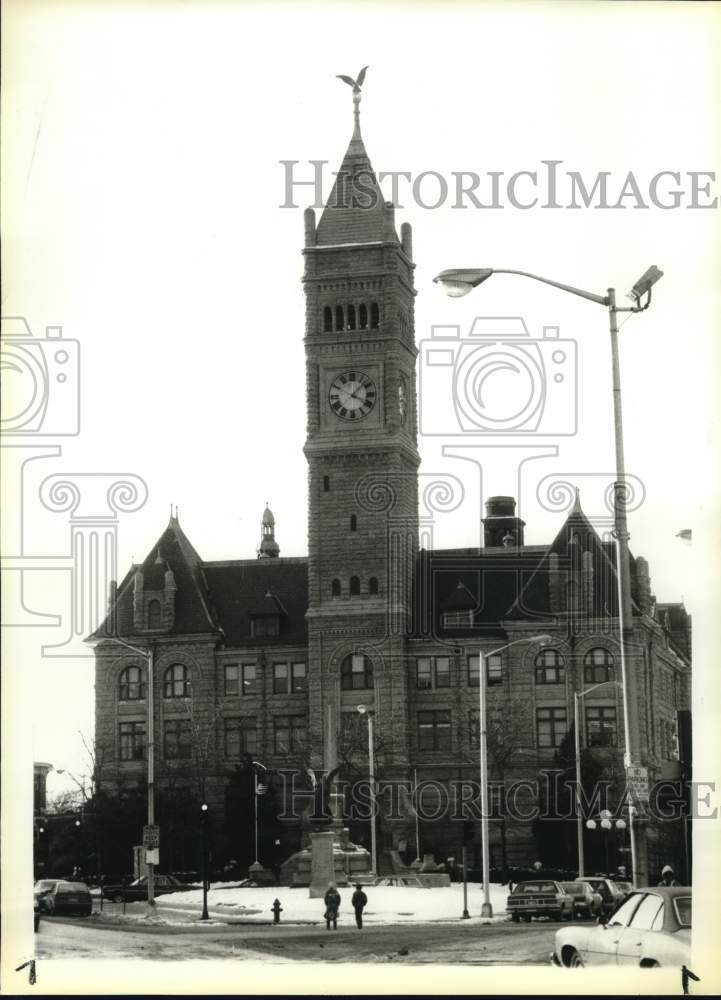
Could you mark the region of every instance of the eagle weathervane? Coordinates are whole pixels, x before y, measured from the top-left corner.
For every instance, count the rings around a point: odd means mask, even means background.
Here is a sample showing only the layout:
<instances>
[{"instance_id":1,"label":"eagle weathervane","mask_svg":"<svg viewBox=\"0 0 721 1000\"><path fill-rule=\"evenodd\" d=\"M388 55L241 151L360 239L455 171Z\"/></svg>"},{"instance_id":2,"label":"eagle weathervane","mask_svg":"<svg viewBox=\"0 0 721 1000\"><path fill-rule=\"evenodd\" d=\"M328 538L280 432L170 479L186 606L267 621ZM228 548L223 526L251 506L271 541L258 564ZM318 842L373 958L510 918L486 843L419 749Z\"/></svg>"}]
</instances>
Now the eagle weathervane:
<instances>
[{"instance_id":1,"label":"eagle weathervane","mask_svg":"<svg viewBox=\"0 0 721 1000\"><path fill-rule=\"evenodd\" d=\"M364 66L361 70L355 80L347 75L338 74L337 77L352 88L353 93L354 113L355 125L359 128L359 106L361 98L361 91L368 66Z\"/></svg>"}]
</instances>

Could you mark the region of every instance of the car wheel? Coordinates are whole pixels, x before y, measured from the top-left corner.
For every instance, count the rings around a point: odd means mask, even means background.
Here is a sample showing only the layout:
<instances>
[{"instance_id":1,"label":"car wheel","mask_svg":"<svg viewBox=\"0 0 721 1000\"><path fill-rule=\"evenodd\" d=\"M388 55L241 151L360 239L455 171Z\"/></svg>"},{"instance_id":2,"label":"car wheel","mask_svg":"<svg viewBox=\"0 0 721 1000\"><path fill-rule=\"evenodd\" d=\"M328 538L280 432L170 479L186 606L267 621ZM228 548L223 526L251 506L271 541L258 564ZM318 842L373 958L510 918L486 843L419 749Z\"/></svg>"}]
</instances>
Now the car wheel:
<instances>
[{"instance_id":1,"label":"car wheel","mask_svg":"<svg viewBox=\"0 0 721 1000\"><path fill-rule=\"evenodd\" d=\"M584 967L584 963L580 955L574 948L569 950L566 960L567 967L572 968Z\"/></svg>"}]
</instances>

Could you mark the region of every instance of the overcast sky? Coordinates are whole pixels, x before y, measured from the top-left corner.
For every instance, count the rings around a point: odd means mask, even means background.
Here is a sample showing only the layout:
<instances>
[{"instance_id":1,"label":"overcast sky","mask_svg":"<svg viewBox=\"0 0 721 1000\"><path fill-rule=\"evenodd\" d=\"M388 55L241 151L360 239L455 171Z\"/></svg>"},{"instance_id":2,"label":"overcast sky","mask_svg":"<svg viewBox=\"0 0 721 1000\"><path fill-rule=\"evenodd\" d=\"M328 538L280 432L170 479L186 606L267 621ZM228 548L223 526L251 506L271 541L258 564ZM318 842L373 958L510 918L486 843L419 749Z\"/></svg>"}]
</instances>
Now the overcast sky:
<instances>
[{"instance_id":1,"label":"overcast sky","mask_svg":"<svg viewBox=\"0 0 721 1000\"><path fill-rule=\"evenodd\" d=\"M448 300L431 281L447 266L482 266L525 270L603 294L610 285L623 295L651 263L665 271L648 311L629 320L620 333L627 469L645 485L645 501L631 516L632 551L647 556L658 600L684 600L696 617L713 604L709 566L674 536L693 528L697 546L718 532L716 373L719 367L719 208L690 208L693 172L719 172L719 10L717 5L568 3L544 4L343 5L170 3L25 3L8 4L4 37L3 129L4 225L3 316L25 316L36 338L51 324L80 344L81 429L77 437L37 439L62 446L62 454L36 461L27 473L24 509L27 555L44 559L69 555L68 514L45 511L37 499L38 484L52 473L133 473L147 482L148 500L139 511L119 516L118 574L144 557L165 526L171 501L179 506L182 527L204 559L253 558L266 500L274 510L282 556L306 554L305 372L302 276L303 209L313 197L310 187L296 189L296 208L284 208L284 161L297 160L296 179L312 180L311 160L325 160L327 192L351 136L351 91L334 76L370 66L363 92L362 131L375 171L436 172L452 189L437 209L414 203L411 183L400 182L397 221L413 224L419 345L436 325L458 324L465 336L476 317L522 317L535 341L549 325L577 344L579 420L576 435L513 438L475 453L483 467L483 487L472 463L442 455L442 445L469 441L457 436L420 436L423 475L456 475L467 491L460 507L435 519L436 546L477 544L482 496L519 493L517 466L544 446L545 455L524 466L520 497L530 543L551 542L565 515L538 502L539 482L552 475L578 484L589 516L604 513L596 484L612 481L613 453L608 322L602 307L520 278L497 276L464 300ZM40 656L41 645L63 641L70 604L68 574L47 569L25 575L24 601L33 612L64 616L60 626L9 630L19 716L35 723L17 734L17 753L84 771L78 731L92 728L92 661ZM568 204L567 171L578 172L590 188L600 170L608 172L609 201L615 204L631 171L649 207L543 209L546 160L560 160L558 202ZM481 175L480 198L490 191L489 172L500 172L501 208L454 208L453 175L462 170ZM539 203L528 210L512 206L506 178L519 171L538 172ZM664 209L649 203L649 183L661 170L681 173L679 185L666 178L658 191L681 190L682 208ZM423 419L441 430L436 398L420 398ZM436 199L439 182L430 175L417 190L428 205ZM721 195L721 184L713 180L700 205ZM531 198L529 178L518 181L518 197Z\"/></svg>"}]
</instances>

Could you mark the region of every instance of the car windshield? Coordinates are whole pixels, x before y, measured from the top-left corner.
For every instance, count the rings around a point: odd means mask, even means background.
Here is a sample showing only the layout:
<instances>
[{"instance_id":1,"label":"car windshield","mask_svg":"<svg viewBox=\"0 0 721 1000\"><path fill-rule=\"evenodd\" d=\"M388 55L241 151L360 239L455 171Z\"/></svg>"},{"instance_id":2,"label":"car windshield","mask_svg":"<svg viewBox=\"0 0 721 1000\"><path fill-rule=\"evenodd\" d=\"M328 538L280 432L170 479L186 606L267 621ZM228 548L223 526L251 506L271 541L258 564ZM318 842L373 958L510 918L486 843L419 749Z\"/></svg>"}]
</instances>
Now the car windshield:
<instances>
[{"instance_id":1,"label":"car windshield","mask_svg":"<svg viewBox=\"0 0 721 1000\"><path fill-rule=\"evenodd\" d=\"M572 883L561 883L562 888L567 892L575 896L583 896L586 892L586 887L584 884Z\"/></svg>"},{"instance_id":2,"label":"car windshield","mask_svg":"<svg viewBox=\"0 0 721 1000\"><path fill-rule=\"evenodd\" d=\"M40 880L35 883L35 889L41 890L54 888L57 880Z\"/></svg>"},{"instance_id":3,"label":"car windshield","mask_svg":"<svg viewBox=\"0 0 721 1000\"><path fill-rule=\"evenodd\" d=\"M57 891L68 892L82 892L87 891L87 887L84 883L68 882L59 882L57 885Z\"/></svg>"},{"instance_id":4,"label":"car windshield","mask_svg":"<svg viewBox=\"0 0 721 1000\"><path fill-rule=\"evenodd\" d=\"M688 897L677 897L673 900L674 908L678 922L681 927L692 927L692 899L689 895Z\"/></svg>"}]
</instances>

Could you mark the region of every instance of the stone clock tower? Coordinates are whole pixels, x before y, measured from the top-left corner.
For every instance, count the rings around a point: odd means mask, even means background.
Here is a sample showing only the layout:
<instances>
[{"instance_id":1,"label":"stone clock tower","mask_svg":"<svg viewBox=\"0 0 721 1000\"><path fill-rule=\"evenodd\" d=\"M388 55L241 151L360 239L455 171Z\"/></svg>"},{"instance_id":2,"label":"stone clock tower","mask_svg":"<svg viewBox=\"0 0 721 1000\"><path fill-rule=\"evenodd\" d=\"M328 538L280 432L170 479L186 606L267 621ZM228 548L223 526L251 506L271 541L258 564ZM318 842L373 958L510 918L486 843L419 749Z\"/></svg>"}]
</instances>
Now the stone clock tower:
<instances>
[{"instance_id":1,"label":"stone clock tower","mask_svg":"<svg viewBox=\"0 0 721 1000\"><path fill-rule=\"evenodd\" d=\"M417 490L417 449L413 266L410 225L404 224L398 238L392 204L384 201L361 137L359 121L360 90L354 90L354 133L318 225L312 208L305 215L305 259L307 402L307 437L305 451L309 464L309 728L313 763L331 770L343 756L343 742L365 734L358 704L374 710L376 742L388 769L403 777L408 763L408 735L405 644L410 618L412 576L418 537Z\"/></svg>"}]
</instances>

